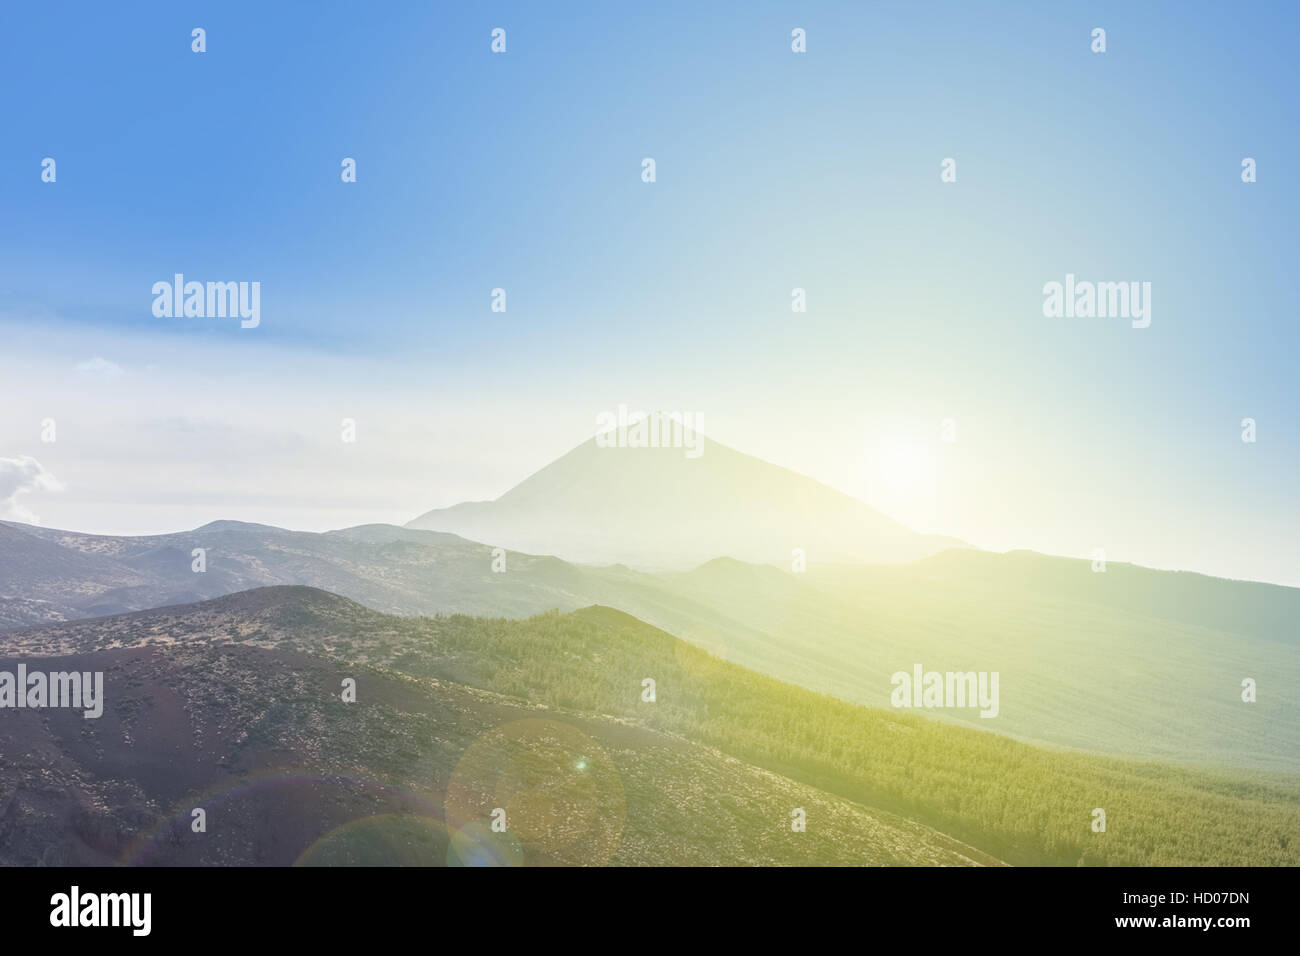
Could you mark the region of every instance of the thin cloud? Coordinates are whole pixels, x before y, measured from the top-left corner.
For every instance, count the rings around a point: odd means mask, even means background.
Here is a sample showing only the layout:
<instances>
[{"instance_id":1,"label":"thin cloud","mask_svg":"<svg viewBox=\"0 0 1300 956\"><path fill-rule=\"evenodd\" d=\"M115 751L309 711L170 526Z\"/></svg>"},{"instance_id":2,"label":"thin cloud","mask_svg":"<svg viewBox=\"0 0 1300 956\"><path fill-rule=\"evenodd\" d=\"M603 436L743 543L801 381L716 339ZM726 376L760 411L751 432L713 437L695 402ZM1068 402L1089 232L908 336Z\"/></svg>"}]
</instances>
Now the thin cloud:
<instances>
[{"instance_id":1,"label":"thin cloud","mask_svg":"<svg viewBox=\"0 0 1300 956\"><path fill-rule=\"evenodd\" d=\"M29 456L21 456L14 458L0 458L0 519L14 520L32 524L39 524L38 516L20 505L17 500L18 495L40 490L59 491L63 488L62 484L35 459Z\"/></svg>"},{"instance_id":2,"label":"thin cloud","mask_svg":"<svg viewBox=\"0 0 1300 956\"><path fill-rule=\"evenodd\" d=\"M79 374L88 377L103 380L113 380L121 377L126 374L124 369L116 363L99 356L78 363L76 369Z\"/></svg>"}]
</instances>

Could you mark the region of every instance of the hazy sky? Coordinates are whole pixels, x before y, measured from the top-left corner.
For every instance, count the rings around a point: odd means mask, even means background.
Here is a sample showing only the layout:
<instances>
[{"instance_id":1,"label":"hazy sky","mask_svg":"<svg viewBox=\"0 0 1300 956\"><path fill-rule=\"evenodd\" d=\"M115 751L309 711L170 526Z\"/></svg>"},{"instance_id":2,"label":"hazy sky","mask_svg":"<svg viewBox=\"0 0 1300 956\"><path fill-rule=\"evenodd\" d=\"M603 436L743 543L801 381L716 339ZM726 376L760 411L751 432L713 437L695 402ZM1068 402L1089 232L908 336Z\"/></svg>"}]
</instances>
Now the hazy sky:
<instances>
[{"instance_id":1,"label":"hazy sky","mask_svg":"<svg viewBox=\"0 0 1300 956\"><path fill-rule=\"evenodd\" d=\"M1299 187L1286 164L1297 152L1296 12L1249 4L816 4L739 3L386 5L134 4L130 16L102 4L8 10L0 34L4 144L0 157L0 511L53 526L117 533L172 531L227 517L316 530L370 521L403 522L430 508L495 496L592 434L597 414L619 405L697 412L712 438L826 482L921 530L947 532L982 546L1078 554L1300 585L1300 415L1293 261ZM242 330L237 319L155 318L151 286L179 271L192 280L261 282L261 326ZM1082 280L1151 282L1151 320L1043 317L1043 286L1070 273ZM339 441L342 417L357 419L357 443ZM207 53L191 53L191 28L207 29ZM792 28L807 30L807 54L791 53ZM340 182L342 158L356 158L357 183ZM507 30L507 53L490 52L492 28ZM1241 182L1242 158L1257 160L1258 183ZM807 313L791 312L792 288L807 289ZM1092 28L1106 28L1107 52L1090 52ZM489 310L495 287L507 289L507 312ZM657 182L641 182L642 158L655 158ZM1257 442L1242 443L1242 418L1256 419ZM57 182L41 182L43 158L56 159ZM939 181L946 157L957 160L957 182ZM954 420L956 442L939 441L943 419ZM41 442L44 419L56 420L57 441Z\"/></svg>"}]
</instances>

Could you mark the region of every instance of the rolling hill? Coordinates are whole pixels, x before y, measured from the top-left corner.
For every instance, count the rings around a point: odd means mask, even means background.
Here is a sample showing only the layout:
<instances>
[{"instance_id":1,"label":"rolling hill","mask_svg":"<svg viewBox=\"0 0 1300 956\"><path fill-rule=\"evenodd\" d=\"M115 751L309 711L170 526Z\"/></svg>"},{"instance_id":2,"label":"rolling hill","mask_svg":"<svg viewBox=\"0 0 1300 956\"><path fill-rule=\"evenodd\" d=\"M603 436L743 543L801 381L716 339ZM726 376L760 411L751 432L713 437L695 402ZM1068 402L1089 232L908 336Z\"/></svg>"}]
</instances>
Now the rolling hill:
<instances>
[{"instance_id":1,"label":"rolling hill","mask_svg":"<svg viewBox=\"0 0 1300 956\"><path fill-rule=\"evenodd\" d=\"M686 572L647 573L620 566L595 568L509 551L506 573L493 573L491 548L448 534L378 525L317 534L221 521L190 532L142 538L96 536L0 523L0 616L11 627L180 604L260 586L294 584L323 588L381 611L406 615L465 614L519 618L550 610L569 611L595 604L617 608L734 663L856 703L890 707L891 675L919 663L929 670L999 672L1002 704L995 720L971 710L926 709L921 714L1027 740L1098 753L1225 767L1300 772L1300 714L1286 694L1300 679L1294 622L1300 619L1300 589L1110 564L1105 573L1093 574L1088 562L1021 552L998 554L956 548L907 565L829 565L812 560L804 574L719 557ZM1241 682L1249 677L1259 684L1256 703L1241 701ZM193 547L207 550L207 572L191 571Z\"/></svg>"},{"instance_id":2,"label":"rolling hill","mask_svg":"<svg viewBox=\"0 0 1300 956\"><path fill-rule=\"evenodd\" d=\"M102 721L84 721L77 712L25 711L0 740L0 830L14 860L193 862L440 862L485 858L548 862L727 862L1292 865L1300 860L1300 779L1291 774L1216 773L1053 750L905 713L858 706L769 678L717 658L614 609L595 607L523 620L391 617L312 589L270 587L194 605L7 633L6 654L106 670L108 703ZM197 839L182 825L195 805L208 808L210 825L238 827L241 838ZM483 831L492 809L504 803L518 844ZM357 679L357 703L339 701L340 679ZM808 832L790 831L790 812L807 811ZM308 809L281 829L281 817L301 801ZM1108 815L1104 834L1090 828L1097 807ZM655 680L655 700L644 698L645 678Z\"/></svg>"},{"instance_id":3,"label":"rolling hill","mask_svg":"<svg viewBox=\"0 0 1300 956\"><path fill-rule=\"evenodd\" d=\"M563 709L389 666L367 666L351 656L392 662L391 628L408 626L317 590L271 587L192 606L64 625L59 639L86 648L77 654L23 661L30 667L105 672L104 716L87 721L78 710L11 710L0 723L0 865L315 865L644 864L701 865L801 864L966 865L998 862L987 855L893 813L868 808L676 735L628 720ZM792 808L801 808L814 822L806 833L789 827ZM357 702L343 703L339 690L343 676L357 681ZM492 811L506 810L506 833L491 831ZM192 829L195 809L204 810L204 832ZM0 659L0 670L13 670L13 659Z\"/></svg>"}]
</instances>

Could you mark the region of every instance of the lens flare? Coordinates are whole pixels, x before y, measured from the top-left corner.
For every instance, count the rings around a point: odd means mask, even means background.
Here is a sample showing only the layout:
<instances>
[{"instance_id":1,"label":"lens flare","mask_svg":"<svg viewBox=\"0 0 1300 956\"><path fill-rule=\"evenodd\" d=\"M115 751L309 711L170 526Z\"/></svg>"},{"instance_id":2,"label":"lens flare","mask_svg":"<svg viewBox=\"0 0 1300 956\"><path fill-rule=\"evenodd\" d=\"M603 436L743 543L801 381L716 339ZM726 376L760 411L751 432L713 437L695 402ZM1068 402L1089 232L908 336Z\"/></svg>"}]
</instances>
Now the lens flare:
<instances>
[{"instance_id":1,"label":"lens flare","mask_svg":"<svg viewBox=\"0 0 1300 956\"><path fill-rule=\"evenodd\" d=\"M617 851L626 821L626 798L619 771L602 746L574 726L556 720L531 718L508 723L479 738L462 756L447 786L444 818L454 834L451 850L462 865L478 865L469 860L514 860L514 840L528 863L582 865L609 864ZM489 826L495 819L509 836L509 841Z\"/></svg>"}]
</instances>

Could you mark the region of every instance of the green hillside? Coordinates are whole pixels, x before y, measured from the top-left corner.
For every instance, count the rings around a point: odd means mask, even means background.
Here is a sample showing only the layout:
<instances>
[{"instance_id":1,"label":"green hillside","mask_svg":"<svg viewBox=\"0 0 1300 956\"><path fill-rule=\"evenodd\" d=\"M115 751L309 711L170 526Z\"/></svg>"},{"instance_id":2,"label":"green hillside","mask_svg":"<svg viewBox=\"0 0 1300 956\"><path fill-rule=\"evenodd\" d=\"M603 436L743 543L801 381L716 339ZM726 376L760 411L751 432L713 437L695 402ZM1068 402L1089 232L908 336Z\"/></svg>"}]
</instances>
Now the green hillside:
<instances>
[{"instance_id":1,"label":"green hillside","mask_svg":"<svg viewBox=\"0 0 1300 956\"><path fill-rule=\"evenodd\" d=\"M302 584L340 594L384 613L526 617L550 609L569 611L595 604L615 607L730 661L856 703L889 707L890 675L919 663L928 670L999 672L1001 705L997 719L981 719L972 711L927 710L927 715L1037 742L1098 753L1207 766L1300 772L1300 711L1287 701L1288 689L1300 685L1300 589L1113 564L1094 574L1088 562L1022 552L991 554L962 548L904 565L832 565L810 553L807 573L719 558L688 572L651 574L617 566L596 568L510 551L504 573L494 572L492 549L451 535L377 525L316 534L222 521L191 532L142 538L94 536L0 522L0 627L37 624L198 601L265 585ZM1258 681L1258 701L1245 705L1240 697L1243 678ZM191 571L193 547L207 550L207 572Z\"/></svg>"},{"instance_id":2,"label":"green hillside","mask_svg":"<svg viewBox=\"0 0 1300 956\"><path fill-rule=\"evenodd\" d=\"M1291 689L1300 685L1300 589L1110 564L1105 573L1093 573L1088 562L1021 552L1006 555L954 550L908 566L810 566L805 575L721 558L684 574L650 576L605 570L620 586L610 604L739 664L852 702L889 707L892 674L919 665L938 671L998 671L1001 708L996 719L983 719L973 710L927 710L926 715L1036 742L1100 753L1200 765L1300 772L1300 713L1291 701ZM1258 700L1248 704L1240 698L1245 677L1257 681Z\"/></svg>"},{"instance_id":3,"label":"green hillside","mask_svg":"<svg viewBox=\"0 0 1300 956\"><path fill-rule=\"evenodd\" d=\"M1294 865L1300 862L1300 778L1289 775L1226 775L1056 751L906 713L861 707L786 684L712 657L630 617L609 609L593 608L567 615L551 614L520 622L459 617L396 624L393 665L412 672L452 675L466 683L558 707L622 716L705 743L757 764L869 805L901 812L1012 863L1077 865ZM642 679L656 680L657 702L641 702ZM1107 832L1091 831L1093 809L1106 810Z\"/></svg>"},{"instance_id":4,"label":"green hillside","mask_svg":"<svg viewBox=\"0 0 1300 956\"><path fill-rule=\"evenodd\" d=\"M102 719L87 721L77 712L10 711L0 726L0 866L458 865L484 862L565 865L967 865L998 862L934 830L758 768L673 735L598 716L561 716L454 682L415 678L285 649L181 641L49 660L54 667L103 670L108 699ZM345 707L336 694L340 671L357 679L360 703ZM233 601L205 623L237 628L245 611ZM495 807L509 807L509 831L498 837L486 825ZM313 596L280 595L282 613L303 612ZM802 808L814 825L800 834L789 828L791 808ZM207 808L207 832L191 831L191 809ZM176 618L172 634L179 639L186 625Z\"/></svg>"},{"instance_id":5,"label":"green hillside","mask_svg":"<svg viewBox=\"0 0 1300 956\"><path fill-rule=\"evenodd\" d=\"M559 721L610 720L727 755L840 800L932 828L999 860L1016 864L1179 865L1294 865L1300 862L1300 776L1246 771L1231 774L1055 750L907 712L864 707L773 679L715 657L619 611L600 607L517 620L466 617L406 618L379 614L332 595L306 588L267 588L231 595L201 604L8 633L12 653L37 656L147 647L203 648L235 643L338 661L355 667L478 688L538 709ZM732 806L743 797L742 777L720 771L699 779L711 797ZM1093 833L1093 810L1106 811L1106 833ZM655 680L656 701L643 701L643 680ZM682 820L662 821L663 831L688 826L691 810ZM708 825L692 825L693 839L710 840ZM829 825L810 813L808 828ZM620 759L636 759L634 746Z\"/></svg>"},{"instance_id":6,"label":"green hillside","mask_svg":"<svg viewBox=\"0 0 1300 956\"><path fill-rule=\"evenodd\" d=\"M773 679L712 656L623 613L605 607L519 620L469 618L403 618L379 615L336 597L310 604L286 603L278 596L303 590L275 588L222 598L191 609L168 609L88 624L61 625L50 632L82 631L96 643L239 642L317 653L424 678L449 680L571 713L605 715L685 738L855 802L902 815L970 844L999 859L1018 864L1179 865L1293 865L1300 862L1300 777L1291 774L1219 773L1054 750L910 713L862 707ZM642 702L642 680L656 681L657 701ZM1091 831L1095 808L1106 810L1106 833ZM225 601L259 609L231 620Z\"/></svg>"}]
</instances>

